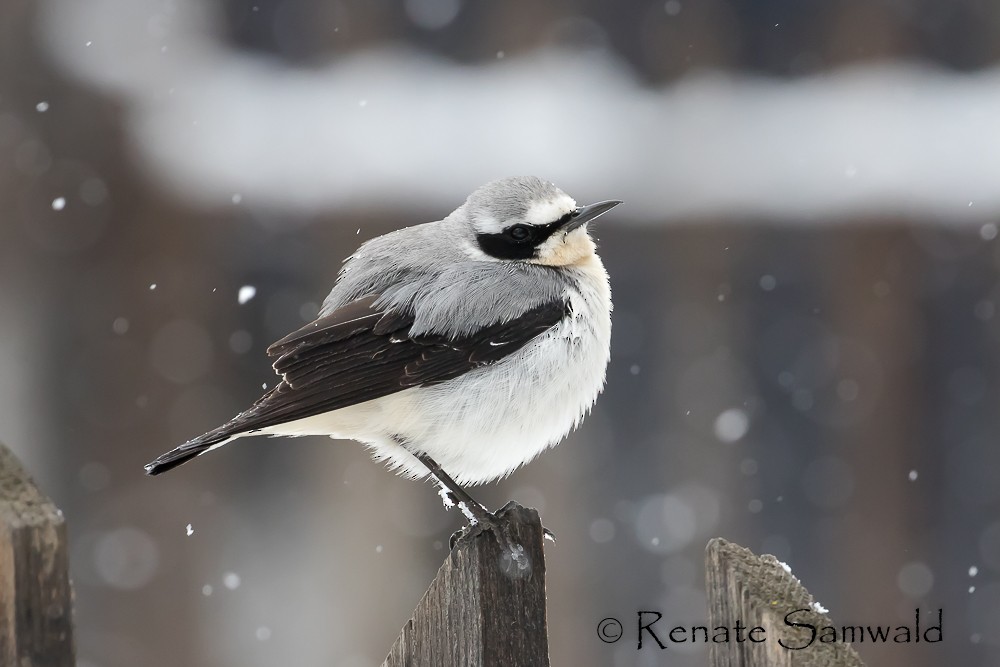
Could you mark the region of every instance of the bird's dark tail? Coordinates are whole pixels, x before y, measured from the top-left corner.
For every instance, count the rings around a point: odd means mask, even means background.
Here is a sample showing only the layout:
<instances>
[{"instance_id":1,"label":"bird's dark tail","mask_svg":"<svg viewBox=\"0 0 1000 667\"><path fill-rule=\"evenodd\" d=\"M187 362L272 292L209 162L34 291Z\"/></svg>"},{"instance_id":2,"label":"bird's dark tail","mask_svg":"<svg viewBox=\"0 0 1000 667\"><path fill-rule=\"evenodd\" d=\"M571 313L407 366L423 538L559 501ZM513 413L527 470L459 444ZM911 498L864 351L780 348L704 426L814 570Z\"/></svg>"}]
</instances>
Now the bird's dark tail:
<instances>
[{"instance_id":1,"label":"bird's dark tail","mask_svg":"<svg viewBox=\"0 0 1000 667\"><path fill-rule=\"evenodd\" d=\"M154 476L172 469L210 450L221 446L238 436L224 426L189 441L170 451L163 454L150 463L145 465L145 470L148 475Z\"/></svg>"}]
</instances>

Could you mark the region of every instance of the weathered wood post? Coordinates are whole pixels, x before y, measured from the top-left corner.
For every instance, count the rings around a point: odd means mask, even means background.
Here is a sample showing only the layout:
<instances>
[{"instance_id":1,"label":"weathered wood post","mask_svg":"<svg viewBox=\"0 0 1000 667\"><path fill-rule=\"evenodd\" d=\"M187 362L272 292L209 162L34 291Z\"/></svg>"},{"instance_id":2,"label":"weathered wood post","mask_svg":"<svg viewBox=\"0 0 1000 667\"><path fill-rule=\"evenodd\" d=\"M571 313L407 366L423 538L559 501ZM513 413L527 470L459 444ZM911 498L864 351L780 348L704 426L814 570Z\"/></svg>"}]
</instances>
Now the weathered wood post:
<instances>
[{"instance_id":1,"label":"weathered wood post","mask_svg":"<svg viewBox=\"0 0 1000 667\"><path fill-rule=\"evenodd\" d=\"M509 526L514 541L524 547L527 564L523 569L506 555L492 534L487 533L457 542L395 642L382 667L490 667L501 665L524 667L545 667L549 666L545 598L545 572L542 525L536 511L510 502L496 514Z\"/></svg>"},{"instance_id":2,"label":"weathered wood post","mask_svg":"<svg viewBox=\"0 0 1000 667\"><path fill-rule=\"evenodd\" d=\"M860 667L864 667L858 655L848 644L815 642L799 650L783 647L778 640L791 647L802 647L809 643L812 630L785 625L785 615L797 610L806 610L795 615L796 622L812 624L818 628L835 625L820 609L802 583L772 555L757 556L748 549L716 537L708 543L706 550L706 578L710 627L725 626L732 628L738 619L748 628L759 626L766 630L766 640L758 643L747 641L710 644L710 667Z\"/></svg>"},{"instance_id":3,"label":"weathered wood post","mask_svg":"<svg viewBox=\"0 0 1000 667\"><path fill-rule=\"evenodd\" d=\"M72 594L68 571L68 553L65 523L61 512L38 489L11 452L0 442L0 665L15 667L73 667L75 663L72 629Z\"/></svg>"}]
</instances>

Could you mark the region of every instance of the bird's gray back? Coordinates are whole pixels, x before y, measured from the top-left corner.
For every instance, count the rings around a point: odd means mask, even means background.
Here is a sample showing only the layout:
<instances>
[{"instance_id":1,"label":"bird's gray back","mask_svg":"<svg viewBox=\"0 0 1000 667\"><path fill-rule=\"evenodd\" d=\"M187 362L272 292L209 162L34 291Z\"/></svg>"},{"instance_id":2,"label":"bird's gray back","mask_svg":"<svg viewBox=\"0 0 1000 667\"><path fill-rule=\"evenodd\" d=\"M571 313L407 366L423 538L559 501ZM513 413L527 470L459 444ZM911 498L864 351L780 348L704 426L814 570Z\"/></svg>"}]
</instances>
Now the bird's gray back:
<instances>
[{"instance_id":1,"label":"bird's gray back","mask_svg":"<svg viewBox=\"0 0 1000 667\"><path fill-rule=\"evenodd\" d=\"M324 302L321 315L327 314L354 300L375 294L381 295L375 305L412 312L416 318L410 335L432 333L454 337L466 335L491 324L512 320L536 306L563 298L568 284L565 278L552 268L524 262L501 262L470 257L465 245L472 241L464 216L464 206L444 220L401 229L368 241L346 261L336 285Z\"/></svg>"}]
</instances>

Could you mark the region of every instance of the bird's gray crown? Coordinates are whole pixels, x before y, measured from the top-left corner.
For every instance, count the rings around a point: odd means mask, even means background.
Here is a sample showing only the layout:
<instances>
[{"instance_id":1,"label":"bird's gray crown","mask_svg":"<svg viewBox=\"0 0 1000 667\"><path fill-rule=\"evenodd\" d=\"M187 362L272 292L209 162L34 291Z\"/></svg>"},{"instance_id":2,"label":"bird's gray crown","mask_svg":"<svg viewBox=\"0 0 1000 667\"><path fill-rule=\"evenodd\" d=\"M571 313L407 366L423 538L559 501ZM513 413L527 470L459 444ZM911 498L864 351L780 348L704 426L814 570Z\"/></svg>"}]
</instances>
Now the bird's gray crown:
<instances>
[{"instance_id":1,"label":"bird's gray crown","mask_svg":"<svg viewBox=\"0 0 1000 667\"><path fill-rule=\"evenodd\" d=\"M488 183L475 190L468 198L465 207L469 222L477 233L496 233L513 224L526 222L529 211L536 205L549 203L556 204L564 201L567 208L573 205L573 200L554 184L534 176L521 176L505 178Z\"/></svg>"}]
</instances>

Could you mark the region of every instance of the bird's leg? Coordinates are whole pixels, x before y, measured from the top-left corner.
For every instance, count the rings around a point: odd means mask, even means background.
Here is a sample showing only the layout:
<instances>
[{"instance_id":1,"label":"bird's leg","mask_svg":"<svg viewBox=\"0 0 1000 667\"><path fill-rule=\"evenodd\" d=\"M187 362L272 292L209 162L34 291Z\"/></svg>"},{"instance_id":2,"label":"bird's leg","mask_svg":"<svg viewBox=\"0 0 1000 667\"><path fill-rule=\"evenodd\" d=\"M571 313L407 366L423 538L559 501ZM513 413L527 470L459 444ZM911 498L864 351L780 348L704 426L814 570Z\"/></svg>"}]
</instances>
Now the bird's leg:
<instances>
[{"instance_id":1,"label":"bird's leg","mask_svg":"<svg viewBox=\"0 0 1000 667\"><path fill-rule=\"evenodd\" d=\"M500 546L508 551L512 559L521 568L526 567L524 547L516 543L510 533L509 526L500 520L480 503L473 498L442 469L440 465L425 453L416 454L418 459L428 470L441 487L443 492L448 493L471 523L465 533L474 535L486 530L492 531ZM450 546L454 546L455 536L453 534Z\"/></svg>"},{"instance_id":2,"label":"bird's leg","mask_svg":"<svg viewBox=\"0 0 1000 667\"><path fill-rule=\"evenodd\" d=\"M484 523L490 524L495 517L480 503L474 499L443 470L439 464L426 454L418 454L417 458L428 470L444 491L450 494L451 498L460 508L473 525Z\"/></svg>"}]
</instances>

